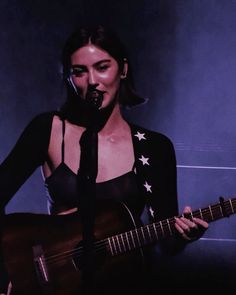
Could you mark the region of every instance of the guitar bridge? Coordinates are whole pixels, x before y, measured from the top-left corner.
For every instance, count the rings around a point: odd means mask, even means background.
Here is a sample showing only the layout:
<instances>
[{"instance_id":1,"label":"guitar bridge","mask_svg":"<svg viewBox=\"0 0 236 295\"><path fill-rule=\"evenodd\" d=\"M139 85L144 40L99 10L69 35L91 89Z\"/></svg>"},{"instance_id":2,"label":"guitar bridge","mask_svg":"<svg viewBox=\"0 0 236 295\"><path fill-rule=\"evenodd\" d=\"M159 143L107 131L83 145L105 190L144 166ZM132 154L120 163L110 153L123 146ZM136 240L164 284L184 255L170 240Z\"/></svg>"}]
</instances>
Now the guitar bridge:
<instances>
[{"instance_id":1,"label":"guitar bridge","mask_svg":"<svg viewBox=\"0 0 236 295\"><path fill-rule=\"evenodd\" d=\"M33 254L35 267L39 283L42 285L49 283L49 279L48 272L44 256L42 246L40 245L37 245L33 246Z\"/></svg>"}]
</instances>

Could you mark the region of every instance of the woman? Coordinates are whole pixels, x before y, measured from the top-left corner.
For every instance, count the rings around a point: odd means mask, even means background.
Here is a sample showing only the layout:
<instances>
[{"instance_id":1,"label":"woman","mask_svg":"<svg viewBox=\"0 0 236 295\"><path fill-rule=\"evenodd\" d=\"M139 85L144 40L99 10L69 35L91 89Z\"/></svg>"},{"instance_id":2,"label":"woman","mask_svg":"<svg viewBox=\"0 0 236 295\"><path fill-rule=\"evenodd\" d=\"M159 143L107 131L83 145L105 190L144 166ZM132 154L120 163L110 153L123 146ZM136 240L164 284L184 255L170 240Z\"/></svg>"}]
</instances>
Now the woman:
<instances>
[{"instance_id":1,"label":"woman","mask_svg":"<svg viewBox=\"0 0 236 295\"><path fill-rule=\"evenodd\" d=\"M84 223L84 237L88 241L94 226L86 229L88 217L93 225L94 196L97 202L108 199L124 203L132 213L140 217L146 204L149 209L150 216L156 220L160 220L178 215L178 208L176 186L176 165L174 148L171 142L166 136L134 125L126 121L122 116L120 106L132 106L144 101L134 91L131 70L128 57L122 45L117 37L100 25L92 29L82 28L77 31L67 40L62 56L63 72L68 94L67 100L59 112L41 114L32 120L23 133L12 151L0 167L0 203L2 210L19 188L33 172L37 167L41 166L45 180L50 214L68 214L81 209ZM178 233L172 240L171 249L180 249L187 241L198 238L209 225L204 221L196 218L191 220L183 218L176 218L175 228ZM82 167L83 156L90 147L95 147L95 153L90 151L94 158L85 164L90 167L95 163L94 169L91 174ZM82 135L86 134L85 130L94 135L95 140L86 146L86 138L84 144L85 152L81 146ZM90 216L86 213L85 209L90 210ZM186 207L184 212L189 212L190 208ZM87 136L88 144L92 137ZM93 180L86 182L92 176Z\"/></svg>"}]
</instances>

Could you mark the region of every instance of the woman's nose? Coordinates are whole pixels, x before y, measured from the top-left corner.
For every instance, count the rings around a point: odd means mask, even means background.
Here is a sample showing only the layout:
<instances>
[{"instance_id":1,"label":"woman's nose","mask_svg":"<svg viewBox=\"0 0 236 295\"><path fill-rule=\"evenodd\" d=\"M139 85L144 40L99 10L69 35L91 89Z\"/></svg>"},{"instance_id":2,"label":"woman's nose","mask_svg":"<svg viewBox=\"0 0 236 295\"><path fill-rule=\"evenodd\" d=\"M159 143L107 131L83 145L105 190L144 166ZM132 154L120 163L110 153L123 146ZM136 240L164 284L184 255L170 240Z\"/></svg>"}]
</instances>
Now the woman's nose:
<instances>
[{"instance_id":1,"label":"woman's nose","mask_svg":"<svg viewBox=\"0 0 236 295\"><path fill-rule=\"evenodd\" d=\"M95 73L93 71L89 71L88 76L88 84L91 85L97 84L96 77Z\"/></svg>"}]
</instances>

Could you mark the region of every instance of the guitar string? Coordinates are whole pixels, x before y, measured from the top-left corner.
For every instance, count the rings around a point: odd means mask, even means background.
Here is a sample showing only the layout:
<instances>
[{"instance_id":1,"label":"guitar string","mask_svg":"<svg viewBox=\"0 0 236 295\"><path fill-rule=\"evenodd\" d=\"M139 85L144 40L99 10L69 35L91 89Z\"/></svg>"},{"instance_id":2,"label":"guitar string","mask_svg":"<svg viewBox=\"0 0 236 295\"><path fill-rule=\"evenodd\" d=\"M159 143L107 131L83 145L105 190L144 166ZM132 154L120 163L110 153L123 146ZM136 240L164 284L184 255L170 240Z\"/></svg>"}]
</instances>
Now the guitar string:
<instances>
[{"instance_id":1,"label":"guitar string","mask_svg":"<svg viewBox=\"0 0 236 295\"><path fill-rule=\"evenodd\" d=\"M69 258L75 256L79 257L83 252L83 247L77 247L72 250L66 251L56 255L50 256L45 257L44 261L50 263L48 264L56 263L67 258ZM108 239L106 239L101 241L95 242L95 250L96 252L103 251L105 250L104 246L108 246ZM115 235L116 237L127 234L129 236L128 239L130 239L132 234L135 230L124 233ZM147 227L144 227L145 230L148 235L149 233ZM141 229L139 227L137 230L139 233L140 234L141 233ZM132 249L134 249L136 248L137 240L135 245L133 245ZM120 246L121 247L119 240L117 242ZM123 245L122 248L124 248ZM124 251L126 250L125 248Z\"/></svg>"},{"instance_id":2,"label":"guitar string","mask_svg":"<svg viewBox=\"0 0 236 295\"><path fill-rule=\"evenodd\" d=\"M49 262L49 263L54 260L55 261L61 261L59 260L64 259L72 256L81 254L83 251L83 247L81 246L76 248L75 248L72 250L65 251L55 255L47 256L47 258L43 259L46 261L44 262ZM101 240L103 241L95 242L95 250L96 252L102 250L104 250L104 246L108 245L106 240Z\"/></svg>"},{"instance_id":3,"label":"guitar string","mask_svg":"<svg viewBox=\"0 0 236 295\"><path fill-rule=\"evenodd\" d=\"M55 263L62 259L65 259L69 257L76 256L74 255L80 256L80 255L83 251L83 247L78 247L74 249L66 251L56 255L49 256L44 260L49 263L53 262ZM107 246L108 240L108 239L100 241L96 242L95 243L95 251L97 252L102 250L103 251L105 250L104 246ZM163 220L162 223L162 227L159 223L159 222L152 224L151 225L155 226L159 232L163 232L163 225L166 227L168 224L167 220ZM218 204L211 206L211 210L214 216L216 209L218 213L219 209L219 204ZM142 227L141 231L141 228L136 229L139 233L143 230L145 230L149 237L150 235L148 230L148 226L151 226L149 225ZM204 213L209 212L209 208L205 208L201 210L201 211L204 216ZM174 218L170 219L169 220L170 224L172 227L175 220ZM231 206L228 203L226 210L228 209L232 210ZM131 235L134 230L132 232L132 230L126 233L127 234ZM151 241L154 237L150 237ZM118 239L118 244L120 243ZM115 236L119 236L119 233L118 235ZM163 223L166 222L166 224ZM122 234L125 235L125 233Z\"/></svg>"},{"instance_id":4,"label":"guitar string","mask_svg":"<svg viewBox=\"0 0 236 295\"><path fill-rule=\"evenodd\" d=\"M74 249L66 251L56 255L49 256L44 260L49 263L55 262L53 263L55 263L61 260L61 259L65 259L76 255L79 256L83 251L83 247L78 247ZM95 243L95 248L96 252L105 250L104 246L107 246L108 239L96 242ZM162 221L162 226L158 224L161 222L159 222L151 224L157 228L159 227L159 231L163 233L163 227L162 229L163 223L166 222L163 226L167 226L167 219ZM218 214L219 212L219 204L217 204L211 206L211 209L213 216L216 210ZM224 209L231 211L229 213L233 212L231 206L228 201ZM201 210L201 212L204 216L204 213L209 212L209 208L205 208ZM147 227L150 225L148 225L141 228L146 231L146 234L150 235ZM170 225L173 226L173 224L175 220L176 219L172 218L170 220L169 218ZM127 234L131 235L134 230L132 230L126 233ZM142 230L139 228L135 230L139 231L139 235ZM125 235L125 233L121 234L120 235ZM197 213L198 215L198 212L194 212L192 213ZM212 215L210 213L208 217ZM218 215L217 215L217 217L222 217ZM119 237L119 234L115 236ZM118 239L118 244L120 243Z\"/></svg>"}]
</instances>

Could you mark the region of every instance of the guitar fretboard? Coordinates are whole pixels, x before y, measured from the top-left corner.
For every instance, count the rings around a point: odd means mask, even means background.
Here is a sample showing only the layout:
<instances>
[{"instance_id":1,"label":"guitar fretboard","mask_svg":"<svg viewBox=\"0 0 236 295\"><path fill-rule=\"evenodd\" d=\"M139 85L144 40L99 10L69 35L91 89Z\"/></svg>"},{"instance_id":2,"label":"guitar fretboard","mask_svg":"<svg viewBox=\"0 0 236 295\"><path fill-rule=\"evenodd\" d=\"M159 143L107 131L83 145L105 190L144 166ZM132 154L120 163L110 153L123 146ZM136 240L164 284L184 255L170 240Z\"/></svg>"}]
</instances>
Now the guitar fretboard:
<instances>
[{"instance_id":1,"label":"guitar fretboard","mask_svg":"<svg viewBox=\"0 0 236 295\"><path fill-rule=\"evenodd\" d=\"M143 246L157 242L157 241L173 235L176 231L175 226L175 218L173 217L168 219L167 219L143 226L111 237L107 239L109 250L112 256L121 254L134 249L140 248ZM224 218L236 213L236 198L225 200L222 198L220 198L220 202L202 209L199 209L188 214L184 214L178 217L185 217L191 219L194 217L199 218L208 222L209 223L218 219Z\"/></svg>"}]
</instances>

